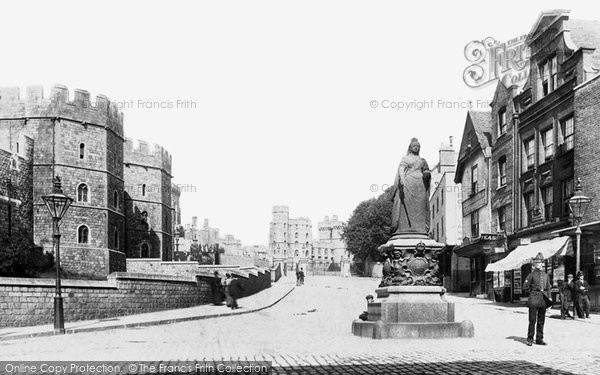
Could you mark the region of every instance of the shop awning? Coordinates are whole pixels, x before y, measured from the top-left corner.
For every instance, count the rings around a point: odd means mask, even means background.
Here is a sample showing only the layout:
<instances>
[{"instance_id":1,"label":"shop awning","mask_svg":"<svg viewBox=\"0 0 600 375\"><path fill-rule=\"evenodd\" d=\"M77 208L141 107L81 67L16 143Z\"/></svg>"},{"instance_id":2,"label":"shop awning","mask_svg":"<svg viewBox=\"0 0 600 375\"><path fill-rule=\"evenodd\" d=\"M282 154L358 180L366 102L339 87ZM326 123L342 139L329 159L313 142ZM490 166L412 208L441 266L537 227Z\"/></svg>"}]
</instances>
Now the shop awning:
<instances>
[{"instance_id":1,"label":"shop awning","mask_svg":"<svg viewBox=\"0 0 600 375\"><path fill-rule=\"evenodd\" d=\"M488 264L484 272L497 272L507 270L519 269L523 265L530 262L538 253L542 253L545 259L558 255L563 256L568 254L570 248L572 254L572 247L569 246L570 239L566 236L549 239L531 243L527 245L520 245L511 252L504 258L494 263Z\"/></svg>"},{"instance_id":2,"label":"shop awning","mask_svg":"<svg viewBox=\"0 0 600 375\"><path fill-rule=\"evenodd\" d=\"M596 234L600 233L600 221L588 222L590 223L581 224L580 228L584 234ZM572 227L565 228L551 232L553 234L566 235L575 236L575 233L577 226L570 226Z\"/></svg>"}]
</instances>

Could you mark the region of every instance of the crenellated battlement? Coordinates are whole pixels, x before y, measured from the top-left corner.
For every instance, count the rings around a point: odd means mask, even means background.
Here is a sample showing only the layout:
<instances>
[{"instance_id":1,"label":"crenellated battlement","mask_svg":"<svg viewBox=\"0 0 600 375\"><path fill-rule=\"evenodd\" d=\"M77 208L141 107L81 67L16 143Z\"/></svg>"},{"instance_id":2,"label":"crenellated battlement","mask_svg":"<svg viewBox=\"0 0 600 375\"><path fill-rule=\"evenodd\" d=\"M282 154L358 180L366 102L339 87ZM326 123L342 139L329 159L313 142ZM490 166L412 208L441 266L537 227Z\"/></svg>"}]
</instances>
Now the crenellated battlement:
<instances>
[{"instance_id":1,"label":"crenellated battlement","mask_svg":"<svg viewBox=\"0 0 600 375\"><path fill-rule=\"evenodd\" d=\"M272 212L275 213L289 213L289 207L287 206L273 206Z\"/></svg>"},{"instance_id":2,"label":"crenellated battlement","mask_svg":"<svg viewBox=\"0 0 600 375\"><path fill-rule=\"evenodd\" d=\"M78 89L73 90L73 99L70 98L70 92L66 86L57 84L52 87L49 95L44 95L44 87L39 85L26 87L24 96L19 87L0 87L0 118L21 118L62 117L91 124L95 124L108 127L119 135L123 137L123 114L119 109L117 103L111 101L104 95L97 95L94 101L90 100L89 91Z\"/></svg>"},{"instance_id":3,"label":"crenellated battlement","mask_svg":"<svg viewBox=\"0 0 600 375\"><path fill-rule=\"evenodd\" d=\"M165 169L169 174L171 173L172 157L170 153L165 150L162 146L142 140L125 137L126 141L124 145L124 162L150 166Z\"/></svg>"}]
</instances>

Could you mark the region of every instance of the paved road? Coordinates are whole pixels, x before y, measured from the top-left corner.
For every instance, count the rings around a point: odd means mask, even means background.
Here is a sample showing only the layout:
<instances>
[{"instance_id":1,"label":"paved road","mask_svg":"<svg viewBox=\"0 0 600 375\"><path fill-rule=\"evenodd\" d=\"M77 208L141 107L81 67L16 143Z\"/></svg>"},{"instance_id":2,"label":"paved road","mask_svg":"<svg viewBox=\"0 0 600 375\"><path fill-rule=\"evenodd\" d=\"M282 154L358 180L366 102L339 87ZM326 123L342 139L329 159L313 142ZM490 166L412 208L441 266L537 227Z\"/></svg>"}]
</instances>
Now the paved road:
<instances>
[{"instance_id":1,"label":"paved road","mask_svg":"<svg viewBox=\"0 0 600 375\"><path fill-rule=\"evenodd\" d=\"M585 321L546 320L546 340L550 345L528 347L524 344L527 325L527 316L522 309L502 308L493 304L471 299L450 297L456 304L456 321L468 319L475 324L475 339L420 340L390 340L376 341L351 335L351 321L365 309L365 295L373 292L378 280L352 278L316 277L307 279L305 285L297 288L284 300L272 308L251 314L149 327L0 342L0 360L93 360L115 362L125 361L230 360L236 361L259 360L273 361L276 373L335 373L339 374L406 373L461 374L466 373L511 373L600 374L600 317Z\"/></svg>"}]
</instances>

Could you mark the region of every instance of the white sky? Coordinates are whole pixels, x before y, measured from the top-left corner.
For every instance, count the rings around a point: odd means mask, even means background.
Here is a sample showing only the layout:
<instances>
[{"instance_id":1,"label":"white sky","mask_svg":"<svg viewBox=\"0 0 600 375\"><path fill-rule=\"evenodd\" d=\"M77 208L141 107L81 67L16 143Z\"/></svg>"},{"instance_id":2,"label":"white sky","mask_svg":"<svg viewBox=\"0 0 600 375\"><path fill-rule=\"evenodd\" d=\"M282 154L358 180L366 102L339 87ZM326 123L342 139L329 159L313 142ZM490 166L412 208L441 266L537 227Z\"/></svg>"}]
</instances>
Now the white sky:
<instances>
[{"instance_id":1,"label":"white sky","mask_svg":"<svg viewBox=\"0 0 600 375\"><path fill-rule=\"evenodd\" d=\"M310 216L314 225L326 215L336 214L345 221L359 202L381 193L371 191L370 185L389 184L412 136L420 138L422 154L432 167L437 161L438 146L453 135L458 149L467 109L438 109L436 101L491 101L494 85L472 90L461 80L464 69L469 65L463 54L466 43L490 36L503 42L529 32L542 9L572 9L571 18L600 20L600 4L580 1L511 1L493 2L471 1L420 1L410 4L399 1L277 1L149 2L13 2L0 4L2 45L0 85L5 86L60 83L68 86L106 95L113 101L134 101L133 108L124 109L126 136L162 144L173 156L174 183L196 186L196 192L183 192L181 201L184 225L194 216L210 219L211 225L242 240L244 245L267 244L272 205L288 205L292 216ZM371 109L370 100L435 101L434 109L413 110ZM178 99L195 101L196 109L139 109L137 100L171 102L175 106Z\"/></svg>"}]
</instances>

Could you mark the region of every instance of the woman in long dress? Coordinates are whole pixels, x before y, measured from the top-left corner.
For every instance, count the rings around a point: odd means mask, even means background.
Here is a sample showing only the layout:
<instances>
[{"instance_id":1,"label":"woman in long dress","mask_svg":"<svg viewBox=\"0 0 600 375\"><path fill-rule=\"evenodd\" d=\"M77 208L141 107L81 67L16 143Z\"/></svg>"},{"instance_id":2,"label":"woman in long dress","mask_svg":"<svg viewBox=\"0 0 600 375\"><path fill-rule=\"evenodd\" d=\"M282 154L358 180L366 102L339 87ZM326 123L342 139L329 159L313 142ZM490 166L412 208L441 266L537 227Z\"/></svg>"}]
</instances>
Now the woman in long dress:
<instances>
[{"instance_id":1,"label":"woman in long dress","mask_svg":"<svg viewBox=\"0 0 600 375\"><path fill-rule=\"evenodd\" d=\"M419 156L420 149L420 145L417 139L413 138L410 144L407 154L402 159L397 172L392 192L394 201L392 215L392 225L393 235L410 234L420 234L428 236L430 227L429 198L429 193L431 174L427 163L425 159Z\"/></svg>"}]
</instances>

